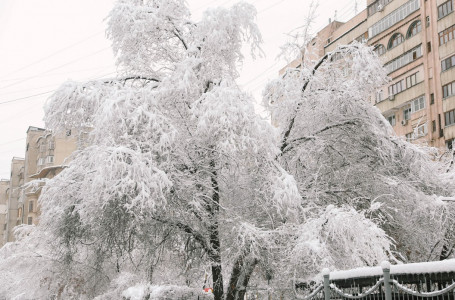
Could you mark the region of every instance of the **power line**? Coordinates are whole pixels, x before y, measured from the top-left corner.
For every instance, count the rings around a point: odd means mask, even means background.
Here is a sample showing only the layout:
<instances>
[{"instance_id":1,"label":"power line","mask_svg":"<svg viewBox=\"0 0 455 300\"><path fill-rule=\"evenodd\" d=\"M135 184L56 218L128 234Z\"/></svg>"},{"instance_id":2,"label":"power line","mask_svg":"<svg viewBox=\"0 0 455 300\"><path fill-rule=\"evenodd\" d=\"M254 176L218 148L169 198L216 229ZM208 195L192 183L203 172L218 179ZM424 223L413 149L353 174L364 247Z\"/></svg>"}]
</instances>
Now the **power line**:
<instances>
[{"instance_id":1,"label":"power line","mask_svg":"<svg viewBox=\"0 0 455 300\"><path fill-rule=\"evenodd\" d=\"M102 49L94 52L88 55L81 57L80 57L62 65L61 65L45 71L41 73L36 75L37 76L39 76L55 70L59 69L63 67L74 63L85 58L93 56L108 49L110 49L110 47L106 47ZM31 79L28 79L24 80L17 82L1 87L2 88L4 89L10 87L24 82L29 80Z\"/></svg>"},{"instance_id":2,"label":"power line","mask_svg":"<svg viewBox=\"0 0 455 300\"><path fill-rule=\"evenodd\" d=\"M50 84L46 85L23 90L17 90L5 93L0 93L0 97L7 95L15 94L19 93L23 93L25 92L38 90L46 88L53 87L61 83L62 81L57 82L59 83ZM100 67L82 70L67 72L54 73L47 75L49 76L53 76L77 73L79 72L83 72L103 69L103 71L110 66L102 66L104 67ZM38 77L42 77L40 76L35 76Z\"/></svg>"},{"instance_id":3,"label":"power line","mask_svg":"<svg viewBox=\"0 0 455 300\"><path fill-rule=\"evenodd\" d=\"M7 77L18 72L23 70L31 66L35 65L52 57L64 51L80 44L98 35L104 31L100 31L79 41L66 47L59 50L44 57L25 66L10 72L7 74L2 77Z\"/></svg>"},{"instance_id":4,"label":"power line","mask_svg":"<svg viewBox=\"0 0 455 300\"><path fill-rule=\"evenodd\" d=\"M57 89L55 89L41 93L31 95L14 99L1 102L0 101L0 105L5 104L6 104L22 100L29 99L34 97L43 95L51 93L57 91ZM94 80L99 79L105 76L110 75L117 72L110 72L110 73L103 75L97 78L88 79L90 80Z\"/></svg>"},{"instance_id":5,"label":"power line","mask_svg":"<svg viewBox=\"0 0 455 300\"><path fill-rule=\"evenodd\" d=\"M23 80L36 78L41 77L45 77L41 75L35 75L31 76L18 78L6 79L0 80L0 82L14 81L18 81ZM103 68L111 67L109 66L103 66L101 67L100 67L85 69L73 71L71 71L71 73L75 73L80 72L95 70ZM68 71L64 72L54 73L51 73L44 76L48 77L46 76L52 76L68 74Z\"/></svg>"},{"instance_id":6,"label":"power line","mask_svg":"<svg viewBox=\"0 0 455 300\"><path fill-rule=\"evenodd\" d=\"M51 93L57 90L51 90L49 91L32 95L24 97L22 97L6 101L2 102L0 102L0 106L1 105L18 101L31 98L38 96L39 96Z\"/></svg>"},{"instance_id":7,"label":"power line","mask_svg":"<svg viewBox=\"0 0 455 300\"><path fill-rule=\"evenodd\" d=\"M13 140L3 143L1 143L0 146L2 146L10 144L18 141L24 140L27 138L21 138Z\"/></svg>"}]
</instances>

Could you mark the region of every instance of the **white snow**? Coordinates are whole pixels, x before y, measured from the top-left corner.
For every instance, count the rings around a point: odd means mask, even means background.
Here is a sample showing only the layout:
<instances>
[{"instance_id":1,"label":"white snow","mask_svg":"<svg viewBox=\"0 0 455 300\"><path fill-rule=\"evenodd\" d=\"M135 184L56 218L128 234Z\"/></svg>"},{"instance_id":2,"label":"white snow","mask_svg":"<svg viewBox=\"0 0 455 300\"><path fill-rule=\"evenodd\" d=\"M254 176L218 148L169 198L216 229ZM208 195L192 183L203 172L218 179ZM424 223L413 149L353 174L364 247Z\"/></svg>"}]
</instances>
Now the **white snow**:
<instances>
[{"instance_id":1,"label":"white snow","mask_svg":"<svg viewBox=\"0 0 455 300\"><path fill-rule=\"evenodd\" d=\"M455 259L449 259L451 260L429 262L394 265L390 265L390 272L392 275L405 274L417 274L440 273L455 272ZM377 266L375 267L365 267L342 271L335 271L330 273L330 280L336 280L352 278L370 277L375 276L383 276L382 266Z\"/></svg>"},{"instance_id":2,"label":"white snow","mask_svg":"<svg viewBox=\"0 0 455 300\"><path fill-rule=\"evenodd\" d=\"M149 294L149 299L152 300L179 299L193 299L208 300L213 299L213 294L205 292L201 289L197 289L191 288L185 286L165 285L156 285L138 284L127 289L123 291L122 296L129 300L142 300L146 294Z\"/></svg>"}]
</instances>

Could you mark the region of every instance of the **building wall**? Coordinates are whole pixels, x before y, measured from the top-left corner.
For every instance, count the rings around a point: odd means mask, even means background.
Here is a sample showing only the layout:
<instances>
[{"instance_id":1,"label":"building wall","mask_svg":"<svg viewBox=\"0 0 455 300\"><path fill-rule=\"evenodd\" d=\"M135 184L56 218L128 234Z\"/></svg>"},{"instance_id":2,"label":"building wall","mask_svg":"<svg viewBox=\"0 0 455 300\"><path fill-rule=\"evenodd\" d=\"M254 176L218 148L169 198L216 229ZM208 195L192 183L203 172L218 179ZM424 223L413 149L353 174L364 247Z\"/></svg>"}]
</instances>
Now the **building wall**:
<instances>
[{"instance_id":1,"label":"building wall","mask_svg":"<svg viewBox=\"0 0 455 300\"><path fill-rule=\"evenodd\" d=\"M334 51L338 45L344 45L360 39L363 33L367 33L367 44L374 47L382 45L386 48L386 52L380 56L381 61L386 65L408 53L412 60L405 65L390 71L389 76L392 81L377 92L382 96L372 95L372 103L378 107L386 118L390 120L397 135L406 136L413 142L422 143L441 148L446 146L446 142L455 138L455 124L445 124L445 113L455 109L455 90L453 95L444 98L442 87L447 84L455 81L455 67L442 72L441 65L442 60L455 55L455 38L440 46L439 33L455 24L455 11L438 20L438 6L448 1L445 0L367 0L368 8L350 20L343 24L333 32L331 42L324 46L324 54ZM407 15L403 20L387 23L390 27L378 32L378 24L384 24L394 13L403 9L403 7L410 8L406 11ZM389 49L389 43L396 34L402 34L403 42ZM421 30L416 35L408 36L411 26L419 21ZM421 135L412 135L418 126L426 125L427 131ZM392 85L399 86L404 79L404 88L396 94ZM418 47L423 55L414 57L410 51ZM423 95L424 107L413 105L419 102ZM382 9L369 10L375 7L382 3ZM407 78L414 80L412 84L407 85ZM455 0L451 0L455 9ZM412 109L409 115L409 107L418 109Z\"/></svg>"},{"instance_id":2,"label":"building wall","mask_svg":"<svg viewBox=\"0 0 455 300\"><path fill-rule=\"evenodd\" d=\"M24 166L25 160L21 158L13 158L11 165L11 175L9 183L9 195L7 206L6 225L6 229L4 233L4 243L14 241L13 228L17 225L21 224L23 213L21 208L19 205L19 199L21 195L21 188L24 182Z\"/></svg>"},{"instance_id":3,"label":"building wall","mask_svg":"<svg viewBox=\"0 0 455 300\"><path fill-rule=\"evenodd\" d=\"M30 126L27 131L25 154L25 159L19 158L13 158L11 166L11 177L9 181L4 180L0 181L0 248L4 243L14 241L14 235L13 230L15 226L23 224L38 224L39 220L40 210L38 201L44 182L39 180L45 178L50 179L57 175L66 165L71 154L76 150L81 138L78 132L72 131L56 135L53 135L48 131L42 128L34 127ZM33 184L28 183L35 180Z\"/></svg>"},{"instance_id":4,"label":"building wall","mask_svg":"<svg viewBox=\"0 0 455 300\"><path fill-rule=\"evenodd\" d=\"M7 180L2 179L1 181L0 179L0 247L2 247L4 243L5 234L4 233L6 229L7 211L7 207L9 195L9 181Z\"/></svg>"},{"instance_id":5,"label":"building wall","mask_svg":"<svg viewBox=\"0 0 455 300\"><path fill-rule=\"evenodd\" d=\"M279 74L282 75L287 68L295 68L302 64L302 57L306 63L310 63L313 61L317 60L324 55L324 47L333 40L333 36L335 31L343 25L344 23L336 21L331 22L317 33L315 37L307 44L306 48L302 51L301 55L279 71Z\"/></svg>"}]
</instances>

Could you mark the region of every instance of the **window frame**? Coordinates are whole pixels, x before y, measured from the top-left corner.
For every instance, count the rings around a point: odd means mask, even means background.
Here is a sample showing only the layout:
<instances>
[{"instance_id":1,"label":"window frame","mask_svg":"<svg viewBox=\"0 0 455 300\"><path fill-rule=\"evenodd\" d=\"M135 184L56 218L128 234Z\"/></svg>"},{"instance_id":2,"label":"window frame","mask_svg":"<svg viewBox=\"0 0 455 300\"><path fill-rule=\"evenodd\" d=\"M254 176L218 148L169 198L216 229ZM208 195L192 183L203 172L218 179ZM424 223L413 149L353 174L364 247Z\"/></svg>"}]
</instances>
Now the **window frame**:
<instances>
[{"instance_id":1,"label":"window frame","mask_svg":"<svg viewBox=\"0 0 455 300\"><path fill-rule=\"evenodd\" d=\"M455 24L454 24L450 26L438 33L439 42L439 46L441 46L448 43L450 41L454 39L455 33Z\"/></svg>"},{"instance_id":2,"label":"window frame","mask_svg":"<svg viewBox=\"0 0 455 300\"><path fill-rule=\"evenodd\" d=\"M451 97L455 95L455 81L453 81L447 84L442 86L442 91L443 99L445 99Z\"/></svg>"},{"instance_id":3,"label":"window frame","mask_svg":"<svg viewBox=\"0 0 455 300\"><path fill-rule=\"evenodd\" d=\"M399 32L397 32L393 34L389 40L387 49L390 50L396 47L404 42L405 40L404 36ZM396 43L394 42L398 40L400 41Z\"/></svg>"},{"instance_id":4,"label":"window frame","mask_svg":"<svg viewBox=\"0 0 455 300\"><path fill-rule=\"evenodd\" d=\"M455 125L455 109L447 112L444 112L444 127L448 127L454 125Z\"/></svg>"},{"instance_id":5,"label":"window frame","mask_svg":"<svg viewBox=\"0 0 455 300\"><path fill-rule=\"evenodd\" d=\"M395 114L393 114L386 117L386 118L388 122L389 122L391 126L395 126L396 124L396 118Z\"/></svg>"},{"instance_id":6,"label":"window frame","mask_svg":"<svg viewBox=\"0 0 455 300\"><path fill-rule=\"evenodd\" d=\"M410 103L407 107L403 108L403 120L407 121L411 119L412 109Z\"/></svg>"},{"instance_id":7,"label":"window frame","mask_svg":"<svg viewBox=\"0 0 455 300\"><path fill-rule=\"evenodd\" d=\"M445 17L451 13L453 12L453 5L452 1L454 0L448 0L437 7L438 19L439 20Z\"/></svg>"},{"instance_id":8,"label":"window frame","mask_svg":"<svg viewBox=\"0 0 455 300\"><path fill-rule=\"evenodd\" d=\"M420 96L410 101L411 103L411 114L415 113L424 109L425 109L426 105L425 96L423 95Z\"/></svg>"},{"instance_id":9,"label":"window frame","mask_svg":"<svg viewBox=\"0 0 455 300\"><path fill-rule=\"evenodd\" d=\"M447 71L448 70L454 67L455 67L455 55L453 55L441 60L441 72Z\"/></svg>"},{"instance_id":10,"label":"window frame","mask_svg":"<svg viewBox=\"0 0 455 300\"><path fill-rule=\"evenodd\" d=\"M374 49L373 51L379 56L377 57L384 55L387 51L387 50L385 46L381 44L377 44ZM381 51L378 50L381 49Z\"/></svg>"},{"instance_id":11,"label":"window frame","mask_svg":"<svg viewBox=\"0 0 455 300\"><path fill-rule=\"evenodd\" d=\"M408 29L406 37L407 39L411 38L416 35L422 31L422 24L421 20L417 20L412 23L411 24ZM414 29L416 29L416 31L414 34Z\"/></svg>"}]
</instances>

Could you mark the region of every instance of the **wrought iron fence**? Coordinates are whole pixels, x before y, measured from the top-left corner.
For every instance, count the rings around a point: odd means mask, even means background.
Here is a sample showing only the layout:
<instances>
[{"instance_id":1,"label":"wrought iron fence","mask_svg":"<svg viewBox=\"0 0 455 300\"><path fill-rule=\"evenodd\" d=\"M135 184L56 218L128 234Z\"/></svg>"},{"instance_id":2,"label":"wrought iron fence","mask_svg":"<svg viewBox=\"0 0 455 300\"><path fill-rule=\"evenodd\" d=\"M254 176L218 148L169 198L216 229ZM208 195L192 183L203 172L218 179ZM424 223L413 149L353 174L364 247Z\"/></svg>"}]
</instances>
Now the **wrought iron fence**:
<instances>
[{"instance_id":1,"label":"wrought iron fence","mask_svg":"<svg viewBox=\"0 0 455 300\"><path fill-rule=\"evenodd\" d=\"M306 290L306 296L301 293L303 284L295 284L294 291L295 298L303 300L328 300L332 299L349 300L361 299L364 300L455 300L455 260L448 261L392 266L392 273L390 264L386 262L379 267L373 268L363 268L364 272L351 273L357 276L349 276L349 271L344 271L344 276L337 276L337 272L330 273L328 269L323 270L323 283L310 290Z\"/></svg>"}]
</instances>

